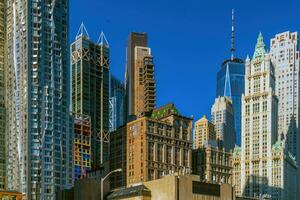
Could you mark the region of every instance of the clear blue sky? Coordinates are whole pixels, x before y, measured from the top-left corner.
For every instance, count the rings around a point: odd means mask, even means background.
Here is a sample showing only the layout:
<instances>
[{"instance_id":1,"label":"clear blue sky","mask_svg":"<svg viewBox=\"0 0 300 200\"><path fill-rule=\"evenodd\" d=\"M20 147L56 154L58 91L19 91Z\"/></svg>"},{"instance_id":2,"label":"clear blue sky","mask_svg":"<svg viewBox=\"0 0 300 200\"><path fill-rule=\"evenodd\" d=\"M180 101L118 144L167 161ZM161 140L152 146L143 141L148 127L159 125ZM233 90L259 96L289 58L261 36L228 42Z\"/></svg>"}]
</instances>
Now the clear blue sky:
<instances>
[{"instance_id":1,"label":"clear blue sky","mask_svg":"<svg viewBox=\"0 0 300 200\"><path fill-rule=\"evenodd\" d=\"M294 0L207 0L106 0L70 0L71 41L73 41L81 22L84 22L92 39L97 41L99 34L103 30L109 42L111 50L111 72L120 79L124 78L125 62L125 50L129 32L134 31L148 32L149 36L149 42L155 61L155 73L157 84L157 106L173 101L184 115L194 115L196 120L204 114L209 115L211 106L214 101L216 86L216 75L222 61L230 56L231 9L235 8L236 24L236 56L245 59L247 54L252 56L258 33L261 31L268 47L271 37L280 32L287 31L300 31L300 0Z\"/></svg>"}]
</instances>

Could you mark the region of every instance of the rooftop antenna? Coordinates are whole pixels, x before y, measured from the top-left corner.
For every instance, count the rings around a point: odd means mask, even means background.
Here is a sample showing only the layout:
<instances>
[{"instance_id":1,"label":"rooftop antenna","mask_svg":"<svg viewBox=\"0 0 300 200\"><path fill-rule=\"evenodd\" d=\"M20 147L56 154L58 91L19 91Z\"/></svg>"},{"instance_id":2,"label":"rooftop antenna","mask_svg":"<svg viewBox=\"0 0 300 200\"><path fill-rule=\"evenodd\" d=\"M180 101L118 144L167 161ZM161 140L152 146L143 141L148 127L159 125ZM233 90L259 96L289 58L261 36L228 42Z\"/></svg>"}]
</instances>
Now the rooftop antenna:
<instances>
[{"instance_id":1,"label":"rooftop antenna","mask_svg":"<svg viewBox=\"0 0 300 200\"><path fill-rule=\"evenodd\" d=\"M234 9L232 9L232 23L231 38L231 50L230 48L231 54L231 61L235 60L234 59L234 54L235 50L234 45Z\"/></svg>"}]
</instances>

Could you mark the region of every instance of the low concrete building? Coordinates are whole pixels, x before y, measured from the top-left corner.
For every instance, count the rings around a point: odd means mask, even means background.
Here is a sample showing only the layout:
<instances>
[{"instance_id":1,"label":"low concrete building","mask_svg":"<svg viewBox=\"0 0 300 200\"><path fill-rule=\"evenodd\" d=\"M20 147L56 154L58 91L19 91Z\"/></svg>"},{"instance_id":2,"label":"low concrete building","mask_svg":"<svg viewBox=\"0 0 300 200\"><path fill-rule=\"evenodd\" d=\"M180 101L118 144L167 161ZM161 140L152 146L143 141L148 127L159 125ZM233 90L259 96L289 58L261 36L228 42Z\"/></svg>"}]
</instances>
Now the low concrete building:
<instances>
[{"instance_id":1,"label":"low concrete building","mask_svg":"<svg viewBox=\"0 0 300 200\"><path fill-rule=\"evenodd\" d=\"M216 184L204 183L199 181L199 176L193 175L168 175L159 179L141 183L138 185L133 185L129 187L112 192L107 198L109 200L120 200L118 199L127 200L141 199L144 200L235 200L234 190L232 186L227 184L221 184L223 185Z\"/></svg>"}]
</instances>

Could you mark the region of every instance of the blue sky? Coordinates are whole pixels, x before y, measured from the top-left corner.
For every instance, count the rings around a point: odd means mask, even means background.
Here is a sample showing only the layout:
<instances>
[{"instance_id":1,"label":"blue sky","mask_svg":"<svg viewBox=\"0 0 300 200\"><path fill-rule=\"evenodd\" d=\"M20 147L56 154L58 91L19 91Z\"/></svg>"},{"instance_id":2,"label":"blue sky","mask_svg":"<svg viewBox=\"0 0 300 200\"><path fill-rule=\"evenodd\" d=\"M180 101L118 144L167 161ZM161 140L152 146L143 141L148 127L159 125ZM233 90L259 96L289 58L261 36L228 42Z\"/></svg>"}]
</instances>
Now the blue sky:
<instances>
[{"instance_id":1,"label":"blue sky","mask_svg":"<svg viewBox=\"0 0 300 200\"><path fill-rule=\"evenodd\" d=\"M111 72L120 79L124 78L125 62L125 51L128 35L132 31L148 32L149 42L155 60L155 73L157 85L157 106L170 102L174 102L183 115L193 115L196 120L204 114L209 115L211 106L214 102L216 86L216 75L222 61L230 57L231 8L235 8L236 28L236 56L245 59L247 54L252 56L258 33L261 31L268 47L271 37L280 32L287 31L300 31L300 0L294 0L217 0L114 0L70 0L71 41L73 41L81 22L84 22L91 38L96 42L102 29L109 42L111 50Z\"/></svg>"}]
</instances>

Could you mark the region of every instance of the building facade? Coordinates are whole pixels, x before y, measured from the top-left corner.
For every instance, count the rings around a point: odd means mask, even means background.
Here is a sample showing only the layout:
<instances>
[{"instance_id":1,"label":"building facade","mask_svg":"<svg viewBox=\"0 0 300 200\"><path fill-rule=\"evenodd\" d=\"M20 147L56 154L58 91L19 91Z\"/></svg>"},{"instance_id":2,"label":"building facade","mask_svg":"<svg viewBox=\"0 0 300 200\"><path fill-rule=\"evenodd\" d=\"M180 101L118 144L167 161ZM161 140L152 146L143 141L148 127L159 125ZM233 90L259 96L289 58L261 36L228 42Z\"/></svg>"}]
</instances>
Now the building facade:
<instances>
[{"instance_id":1,"label":"building facade","mask_svg":"<svg viewBox=\"0 0 300 200\"><path fill-rule=\"evenodd\" d=\"M7 189L12 190L22 191L26 199L55 199L55 191L72 186L73 173L72 138L69 125L69 108L70 104L68 91L70 91L69 76L69 45L68 41L69 29L69 0L55 1L7 0L5 9L7 13L6 20L7 55L6 86L7 118L8 151L7 174Z\"/></svg>"},{"instance_id":2,"label":"building facade","mask_svg":"<svg viewBox=\"0 0 300 200\"><path fill-rule=\"evenodd\" d=\"M119 127L116 131L110 132L110 163L109 161L110 167L110 171L116 170L118 169L122 169L122 172L116 173L111 174L109 178L110 182L110 189L112 190L116 188L125 187L126 185L126 148L127 150L126 143L126 138L127 136L126 131L127 129L126 124L125 126Z\"/></svg>"},{"instance_id":3,"label":"building facade","mask_svg":"<svg viewBox=\"0 0 300 200\"><path fill-rule=\"evenodd\" d=\"M109 109L110 107L109 116L109 132L115 131L116 130L121 126L123 126L126 122L126 103L125 86L122 82L115 77L111 75L110 78L110 90Z\"/></svg>"},{"instance_id":4,"label":"building facade","mask_svg":"<svg viewBox=\"0 0 300 200\"><path fill-rule=\"evenodd\" d=\"M101 164L108 160L109 146L108 142L109 140L109 133L108 135L109 127L109 63L110 59L109 54L109 45L105 38L104 34L102 34L98 43L91 41L83 24L82 24L76 37L76 41L71 46L72 82L72 111L77 114L88 115L91 119L91 128L92 132L91 145L91 158L92 160L91 165L93 171L99 169Z\"/></svg>"},{"instance_id":5,"label":"building facade","mask_svg":"<svg viewBox=\"0 0 300 200\"><path fill-rule=\"evenodd\" d=\"M204 147L193 150L192 155L192 168L193 174L199 175L201 181L210 183L219 184L225 183L227 184L231 184L232 182L232 154L227 152L223 149L218 148L211 145L207 145Z\"/></svg>"},{"instance_id":6,"label":"building facade","mask_svg":"<svg viewBox=\"0 0 300 200\"><path fill-rule=\"evenodd\" d=\"M127 49L126 80L127 99L128 105L128 115L133 116L141 117L147 112L151 112L155 108L156 98L156 87L154 77L154 69L153 58L151 54L151 50L148 46L148 41L146 33L136 33L132 32L129 37Z\"/></svg>"},{"instance_id":7,"label":"building facade","mask_svg":"<svg viewBox=\"0 0 300 200\"><path fill-rule=\"evenodd\" d=\"M240 155L240 169L236 168L238 164L235 162L239 159L234 158L234 170L240 170L237 172L234 171L234 175L240 173L240 190L242 196L251 197L258 197L266 195L270 195L272 199L296 199L296 178L292 178L296 176L296 165L295 160L286 153L285 145L281 142L277 140L277 116L278 100L275 94L275 71L270 59L270 55L266 53L265 46L261 32L258 37L257 42L252 60L247 57L246 64L245 94L242 99L242 145L240 154L233 155ZM234 179L236 183L236 177Z\"/></svg>"},{"instance_id":8,"label":"building facade","mask_svg":"<svg viewBox=\"0 0 300 200\"><path fill-rule=\"evenodd\" d=\"M225 148L226 151L230 151L234 149L235 145L236 137L235 137L234 116L234 112L232 106L232 102L229 98L225 96L226 97L219 97L215 99L215 102L211 109L211 114L212 120L211 120L214 125L214 127L216 134L216 138L221 148Z\"/></svg>"},{"instance_id":9,"label":"building facade","mask_svg":"<svg viewBox=\"0 0 300 200\"><path fill-rule=\"evenodd\" d=\"M7 137L5 133L6 119L5 97L5 81L6 51L6 42L5 38L6 38L5 32L6 26L5 2L6 1L2 0L1 0L0 3L0 57L0 190L2 190L6 189L6 164L7 156L6 147L7 143L6 139Z\"/></svg>"},{"instance_id":10,"label":"building facade","mask_svg":"<svg viewBox=\"0 0 300 200\"><path fill-rule=\"evenodd\" d=\"M245 65L243 60L236 58L228 60L227 60L223 62L220 70L218 71L217 76L217 88L216 97L223 96L229 97L232 101L232 105L234 114L234 125L236 133L236 144L239 145L241 144L241 106L242 101L241 100L242 94L244 94L245 74Z\"/></svg>"},{"instance_id":11,"label":"building facade","mask_svg":"<svg viewBox=\"0 0 300 200\"><path fill-rule=\"evenodd\" d=\"M194 148L197 149L202 147L207 144L211 142L216 141L216 134L214 126L206 117L205 114L202 118L195 122L194 131Z\"/></svg>"},{"instance_id":12,"label":"building facade","mask_svg":"<svg viewBox=\"0 0 300 200\"><path fill-rule=\"evenodd\" d=\"M74 178L75 180L83 178L91 169L91 121L89 116L83 115L76 115L75 113L74 118L74 140L73 145L74 145L73 149L74 153Z\"/></svg>"},{"instance_id":13,"label":"building facade","mask_svg":"<svg viewBox=\"0 0 300 200\"><path fill-rule=\"evenodd\" d=\"M299 120L299 87L300 89L299 74L300 57L299 50L299 42L298 44L299 37L297 32L285 32L274 35L276 36L271 39L270 46L270 55L273 66L274 64L276 79L276 89L275 91L278 98L278 139L284 141L285 141L287 149L291 154L295 156L299 167L300 165L300 141ZM300 185L300 170L298 170L298 182ZM297 188L300 188L299 184Z\"/></svg>"},{"instance_id":14,"label":"building facade","mask_svg":"<svg viewBox=\"0 0 300 200\"><path fill-rule=\"evenodd\" d=\"M192 120L194 119L180 115L178 111L173 104L166 105L153 111L152 115L140 118L127 124L127 162L126 166L127 176L127 185L131 185L135 183L157 179L166 174L170 174L175 172L190 173L191 171L191 151L192 143L191 138Z\"/></svg>"},{"instance_id":15,"label":"building facade","mask_svg":"<svg viewBox=\"0 0 300 200\"><path fill-rule=\"evenodd\" d=\"M232 186L228 184L218 184L204 183L199 180L199 176L194 175L178 174L177 173L172 175L167 175L159 179L149 181L145 182L132 186L114 191L108 195L107 200L118 200L122 199L127 200L157 200L161 199L166 200L192 200L235 200L234 190Z\"/></svg>"}]
</instances>

